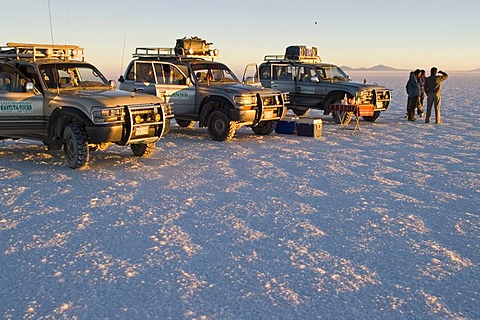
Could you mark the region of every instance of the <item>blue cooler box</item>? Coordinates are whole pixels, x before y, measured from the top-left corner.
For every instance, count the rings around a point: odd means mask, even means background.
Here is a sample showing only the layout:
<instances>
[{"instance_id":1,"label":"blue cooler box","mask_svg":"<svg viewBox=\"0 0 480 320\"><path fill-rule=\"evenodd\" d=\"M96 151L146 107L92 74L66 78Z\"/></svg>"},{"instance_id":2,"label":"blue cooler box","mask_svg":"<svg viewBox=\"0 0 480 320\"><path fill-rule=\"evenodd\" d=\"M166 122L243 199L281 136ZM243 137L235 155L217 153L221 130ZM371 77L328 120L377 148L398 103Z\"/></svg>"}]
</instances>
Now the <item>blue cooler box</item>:
<instances>
[{"instance_id":1,"label":"blue cooler box","mask_svg":"<svg viewBox=\"0 0 480 320\"><path fill-rule=\"evenodd\" d=\"M322 120L320 119L308 118L301 118L296 120L297 134L299 136L318 137L322 135Z\"/></svg>"},{"instance_id":2,"label":"blue cooler box","mask_svg":"<svg viewBox=\"0 0 480 320\"><path fill-rule=\"evenodd\" d=\"M281 134L296 134L296 118L294 117L292 118L283 118L277 122L275 129L275 132Z\"/></svg>"}]
</instances>

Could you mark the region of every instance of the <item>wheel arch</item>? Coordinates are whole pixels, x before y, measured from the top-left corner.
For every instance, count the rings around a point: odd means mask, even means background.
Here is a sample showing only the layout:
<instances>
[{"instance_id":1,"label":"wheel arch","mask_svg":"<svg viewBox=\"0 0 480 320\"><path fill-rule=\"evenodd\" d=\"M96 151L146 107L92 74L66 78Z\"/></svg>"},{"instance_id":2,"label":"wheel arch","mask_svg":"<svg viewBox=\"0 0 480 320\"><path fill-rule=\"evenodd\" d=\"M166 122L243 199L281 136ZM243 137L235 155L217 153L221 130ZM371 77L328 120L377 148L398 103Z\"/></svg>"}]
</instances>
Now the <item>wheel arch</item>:
<instances>
[{"instance_id":1,"label":"wheel arch","mask_svg":"<svg viewBox=\"0 0 480 320\"><path fill-rule=\"evenodd\" d=\"M331 111L329 107L332 102L332 99L334 99L338 97L343 98L346 94L348 98L353 98L353 95L350 93L344 90L342 90L336 89L338 90L334 90L328 93L325 99L324 108L324 114L327 115L331 113Z\"/></svg>"},{"instance_id":2,"label":"wheel arch","mask_svg":"<svg viewBox=\"0 0 480 320\"><path fill-rule=\"evenodd\" d=\"M60 150L62 146L63 138L63 132L67 124L74 122L82 123L87 126L93 124L91 120L81 111L76 108L67 106L55 109L49 117L48 129L48 144L51 150Z\"/></svg>"},{"instance_id":3,"label":"wheel arch","mask_svg":"<svg viewBox=\"0 0 480 320\"><path fill-rule=\"evenodd\" d=\"M207 126L208 122L208 117L210 113L216 110L223 109L227 111L234 108L231 102L227 99L223 97L219 96L208 96L203 99L200 105L199 116L200 114L199 125L201 127ZM224 108L221 107L223 104Z\"/></svg>"}]
</instances>

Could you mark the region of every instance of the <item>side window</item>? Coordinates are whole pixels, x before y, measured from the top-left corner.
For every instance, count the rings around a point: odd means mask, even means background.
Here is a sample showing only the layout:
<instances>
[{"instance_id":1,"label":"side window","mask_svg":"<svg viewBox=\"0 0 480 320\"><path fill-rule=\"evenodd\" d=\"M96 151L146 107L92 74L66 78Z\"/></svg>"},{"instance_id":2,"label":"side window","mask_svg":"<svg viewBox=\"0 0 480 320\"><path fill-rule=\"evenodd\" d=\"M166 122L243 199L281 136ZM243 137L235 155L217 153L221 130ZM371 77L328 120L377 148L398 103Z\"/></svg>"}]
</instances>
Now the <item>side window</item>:
<instances>
[{"instance_id":1,"label":"side window","mask_svg":"<svg viewBox=\"0 0 480 320\"><path fill-rule=\"evenodd\" d=\"M153 70L152 63L137 63L136 66L136 76L135 80L141 82L155 82L155 78Z\"/></svg>"},{"instance_id":2,"label":"side window","mask_svg":"<svg viewBox=\"0 0 480 320\"><path fill-rule=\"evenodd\" d=\"M287 66L273 66L273 80L286 81L292 80L291 68L290 68Z\"/></svg>"},{"instance_id":3,"label":"side window","mask_svg":"<svg viewBox=\"0 0 480 320\"><path fill-rule=\"evenodd\" d=\"M299 81L310 82L311 82L312 77L316 77L316 73L314 69L310 67L303 67L299 68Z\"/></svg>"},{"instance_id":4,"label":"side window","mask_svg":"<svg viewBox=\"0 0 480 320\"><path fill-rule=\"evenodd\" d=\"M263 65L265 66L261 66L259 71L260 75L260 79L263 80L270 80L271 74L270 70L271 70L270 66L268 65Z\"/></svg>"},{"instance_id":5,"label":"side window","mask_svg":"<svg viewBox=\"0 0 480 320\"><path fill-rule=\"evenodd\" d=\"M133 63L129 66L128 71L126 75L126 80L134 80L135 76L134 78L134 68L135 64Z\"/></svg>"},{"instance_id":6,"label":"side window","mask_svg":"<svg viewBox=\"0 0 480 320\"><path fill-rule=\"evenodd\" d=\"M186 79L184 75L174 66L169 64L165 64L155 63L155 72L157 76L157 84L164 84L185 85L186 83Z\"/></svg>"},{"instance_id":7,"label":"side window","mask_svg":"<svg viewBox=\"0 0 480 320\"><path fill-rule=\"evenodd\" d=\"M326 73L324 69L322 68L317 68L317 71L321 79L322 77L322 79L326 78Z\"/></svg>"},{"instance_id":8,"label":"side window","mask_svg":"<svg viewBox=\"0 0 480 320\"><path fill-rule=\"evenodd\" d=\"M14 73L9 71L10 70L3 70L1 71L0 72L0 91L13 92L24 92L24 87L26 83L25 79L22 79L18 73Z\"/></svg>"}]
</instances>

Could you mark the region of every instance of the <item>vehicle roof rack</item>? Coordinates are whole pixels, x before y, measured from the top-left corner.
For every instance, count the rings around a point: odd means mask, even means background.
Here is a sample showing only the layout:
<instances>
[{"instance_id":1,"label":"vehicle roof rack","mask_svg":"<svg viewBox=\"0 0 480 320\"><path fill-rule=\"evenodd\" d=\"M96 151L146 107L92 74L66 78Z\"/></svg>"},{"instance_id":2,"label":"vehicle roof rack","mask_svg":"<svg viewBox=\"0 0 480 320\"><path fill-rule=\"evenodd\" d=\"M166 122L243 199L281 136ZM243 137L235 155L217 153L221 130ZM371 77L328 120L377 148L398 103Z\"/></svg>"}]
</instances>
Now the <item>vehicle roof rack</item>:
<instances>
[{"instance_id":1,"label":"vehicle roof rack","mask_svg":"<svg viewBox=\"0 0 480 320\"><path fill-rule=\"evenodd\" d=\"M307 62L314 63L318 63L322 61L320 57L318 56L311 57L297 56L293 56L295 57L290 56L286 57L285 55L266 55L264 58L265 61L273 62L278 61L276 62L289 61Z\"/></svg>"},{"instance_id":2,"label":"vehicle roof rack","mask_svg":"<svg viewBox=\"0 0 480 320\"><path fill-rule=\"evenodd\" d=\"M50 59L77 60L85 61L85 49L75 45L65 45L43 44L36 44L16 43L10 42L5 45L0 47L0 57L9 60L25 60Z\"/></svg>"},{"instance_id":3,"label":"vehicle roof rack","mask_svg":"<svg viewBox=\"0 0 480 320\"><path fill-rule=\"evenodd\" d=\"M182 48L177 48L155 47L137 47L134 54L131 55L135 58L173 58L177 59L188 58L211 59L214 60L218 55L218 50L211 50L206 54L189 54Z\"/></svg>"}]
</instances>

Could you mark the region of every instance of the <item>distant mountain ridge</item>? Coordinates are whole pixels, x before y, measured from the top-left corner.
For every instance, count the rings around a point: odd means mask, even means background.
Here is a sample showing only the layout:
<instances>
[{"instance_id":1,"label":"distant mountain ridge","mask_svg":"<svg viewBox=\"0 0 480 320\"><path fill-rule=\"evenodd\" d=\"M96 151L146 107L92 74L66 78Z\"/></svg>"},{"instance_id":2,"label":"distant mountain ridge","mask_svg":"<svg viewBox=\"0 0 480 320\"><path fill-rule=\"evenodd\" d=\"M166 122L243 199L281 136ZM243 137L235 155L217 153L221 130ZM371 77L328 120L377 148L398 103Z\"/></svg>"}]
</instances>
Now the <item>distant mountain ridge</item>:
<instances>
[{"instance_id":1,"label":"distant mountain ridge","mask_svg":"<svg viewBox=\"0 0 480 320\"><path fill-rule=\"evenodd\" d=\"M378 65L368 68L363 67L359 68L352 68L348 66L344 66L340 67L344 70L351 71L410 71L406 69L399 69L383 65Z\"/></svg>"},{"instance_id":2,"label":"distant mountain ridge","mask_svg":"<svg viewBox=\"0 0 480 320\"><path fill-rule=\"evenodd\" d=\"M342 69L346 71L412 71L408 69L400 69L387 66L383 65L378 65L368 68L363 67L359 68L354 68L347 66L341 66ZM476 68L478 69L468 70L457 70L455 71L471 72L475 73L476 72L480 72L480 68Z\"/></svg>"}]
</instances>

